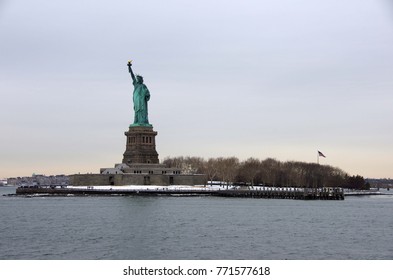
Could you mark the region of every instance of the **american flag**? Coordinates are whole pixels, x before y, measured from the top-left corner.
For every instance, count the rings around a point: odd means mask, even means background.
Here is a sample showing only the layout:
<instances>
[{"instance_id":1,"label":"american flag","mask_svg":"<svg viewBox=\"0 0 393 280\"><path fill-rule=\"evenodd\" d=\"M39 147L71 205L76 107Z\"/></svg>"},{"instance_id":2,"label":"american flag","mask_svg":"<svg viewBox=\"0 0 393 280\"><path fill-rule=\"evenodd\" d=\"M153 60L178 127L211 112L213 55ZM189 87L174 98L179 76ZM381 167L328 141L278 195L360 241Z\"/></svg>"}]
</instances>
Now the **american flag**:
<instances>
[{"instance_id":1,"label":"american flag","mask_svg":"<svg viewBox=\"0 0 393 280\"><path fill-rule=\"evenodd\" d=\"M326 157L322 152L318 151L318 155L323 157L326 158Z\"/></svg>"}]
</instances>

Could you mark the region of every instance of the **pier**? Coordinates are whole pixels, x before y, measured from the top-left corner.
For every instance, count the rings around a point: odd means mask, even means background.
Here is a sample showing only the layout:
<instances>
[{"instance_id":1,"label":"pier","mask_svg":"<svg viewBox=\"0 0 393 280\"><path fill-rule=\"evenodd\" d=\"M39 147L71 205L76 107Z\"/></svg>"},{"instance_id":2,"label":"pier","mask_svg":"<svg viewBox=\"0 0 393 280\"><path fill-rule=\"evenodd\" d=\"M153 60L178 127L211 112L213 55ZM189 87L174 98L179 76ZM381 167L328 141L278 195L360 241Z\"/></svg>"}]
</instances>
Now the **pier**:
<instances>
[{"instance_id":1,"label":"pier","mask_svg":"<svg viewBox=\"0 0 393 280\"><path fill-rule=\"evenodd\" d=\"M205 196L249 198L270 199L288 199L311 200L344 200L344 191L340 188L277 188L267 187L255 189L240 188L236 189L214 189L206 187L199 187L179 188L173 187L141 188L133 188L121 187L113 188L109 187L103 188L98 186L96 187L19 187L16 191L16 195L60 195L64 196L69 195L102 195L157 196Z\"/></svg>"}]
</instances>

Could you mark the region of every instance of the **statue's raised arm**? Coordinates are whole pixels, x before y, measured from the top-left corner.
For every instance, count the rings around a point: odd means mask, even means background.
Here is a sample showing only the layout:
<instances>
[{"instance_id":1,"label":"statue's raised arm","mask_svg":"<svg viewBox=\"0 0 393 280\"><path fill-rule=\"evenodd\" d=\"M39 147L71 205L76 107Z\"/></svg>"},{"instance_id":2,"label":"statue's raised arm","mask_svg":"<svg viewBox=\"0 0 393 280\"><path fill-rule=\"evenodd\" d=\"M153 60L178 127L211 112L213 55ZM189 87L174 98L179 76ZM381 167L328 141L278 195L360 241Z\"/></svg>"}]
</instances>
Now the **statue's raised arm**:
<instances>
[{"instance_id":1,"label":"statue's raised arm","mask_svg":"<svg viewBox=\"0 0 393 280\"><path fill-rule=\"evenodd\" d=\"M128 68L132 78L133 82L137 81L136 80L136 79L131 67L132 66L132 62L130 59L127 64Z\"/></svg>"}]
</instances>

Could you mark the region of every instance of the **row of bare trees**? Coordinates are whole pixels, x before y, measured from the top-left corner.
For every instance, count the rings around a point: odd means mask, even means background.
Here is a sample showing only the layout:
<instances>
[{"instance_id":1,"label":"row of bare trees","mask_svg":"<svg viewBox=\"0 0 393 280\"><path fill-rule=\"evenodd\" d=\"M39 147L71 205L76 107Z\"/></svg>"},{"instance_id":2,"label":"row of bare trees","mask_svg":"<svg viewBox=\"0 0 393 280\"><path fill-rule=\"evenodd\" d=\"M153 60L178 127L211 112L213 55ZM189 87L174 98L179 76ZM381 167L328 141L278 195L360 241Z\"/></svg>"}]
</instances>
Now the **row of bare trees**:
<instances>
[{"instance_id":1,"label":"row of bare trees","mask_svg":"<svg viewBox=\"0 0 393 280\"><path fill-rule=\"evenodd\" d=\"M169 157L164 159L163 163L170 167L181 168L183 173L190 174L206 174L208 181L219 181L228 184L247 184L252 186L257 185L263 185L279 187L338 187L336 186L349 187L352 178L347 173L338 168L327 165L320 165L315 163L311 163L292 161L282 162L272 158L268 158L263 160L252 158L242 161L235 157L226 157L210 158L206 160L200 157Z\"/></svg>"}]
</instances>

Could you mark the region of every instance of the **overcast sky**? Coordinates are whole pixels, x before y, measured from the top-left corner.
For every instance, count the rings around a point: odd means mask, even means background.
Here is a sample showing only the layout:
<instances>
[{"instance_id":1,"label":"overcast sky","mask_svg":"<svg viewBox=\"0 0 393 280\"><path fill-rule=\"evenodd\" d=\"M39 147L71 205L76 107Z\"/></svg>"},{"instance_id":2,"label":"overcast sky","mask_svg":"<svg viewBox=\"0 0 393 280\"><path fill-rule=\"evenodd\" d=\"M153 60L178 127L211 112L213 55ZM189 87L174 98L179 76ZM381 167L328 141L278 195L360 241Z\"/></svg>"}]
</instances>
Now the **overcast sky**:
<instances>
[{"instance_id":1,"label":"overcast sky","mask_svg":"<svg viewBox=\"0 0 393 280\"><path fill-rule=\"evenodd\" d=\"M132 96L133 86L125 63L132 58L134 71L142 76L151 94L149 105L149 120L157 132L157 150L162 161L166 156L237 157L242 160L249 157L316 162L318 149L327 156L319 162L341 168L350 174L376 178L393 177L393 4L388 0L234 0L208 1L154 0L134 1L60 0L56 1L0 0L0 177L29 176L33 173L49 175L98 172L100 167L110 167L121 161L125 146L125 132L133 121Z\"/></svg>"}]
</instances>

